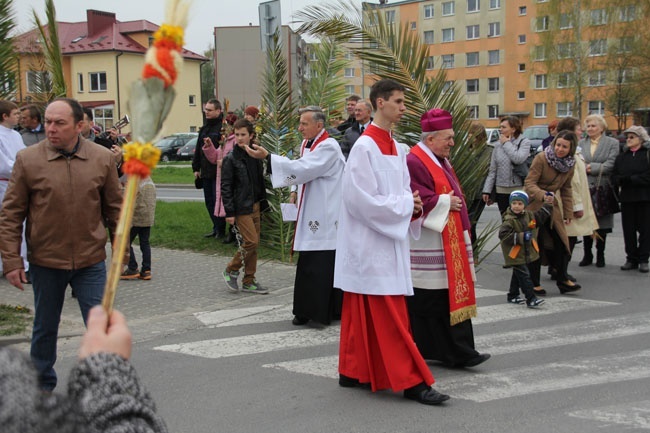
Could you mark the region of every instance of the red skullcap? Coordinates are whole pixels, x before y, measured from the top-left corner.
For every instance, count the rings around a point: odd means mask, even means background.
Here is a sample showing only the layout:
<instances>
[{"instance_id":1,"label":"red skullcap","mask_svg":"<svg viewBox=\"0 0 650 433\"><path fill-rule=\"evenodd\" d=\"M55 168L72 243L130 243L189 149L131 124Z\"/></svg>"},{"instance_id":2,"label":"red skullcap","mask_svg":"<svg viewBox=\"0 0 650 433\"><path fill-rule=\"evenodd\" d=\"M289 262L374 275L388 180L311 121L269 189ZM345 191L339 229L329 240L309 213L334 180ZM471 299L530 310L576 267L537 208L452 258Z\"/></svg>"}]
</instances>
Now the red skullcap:
<instances>
[{"instance_id":1,"label":"red skullcap","mask_svg":"<svg viewBox=\"0 0 650 433\"><path fill-rule=\"evenodd\" d=\"M432 132L449 129L452 129L452 118L451 114L447 111L442 109L435 108L428 111L421 116L421 126L422 132Z\"/></svg>"}]
</instances>

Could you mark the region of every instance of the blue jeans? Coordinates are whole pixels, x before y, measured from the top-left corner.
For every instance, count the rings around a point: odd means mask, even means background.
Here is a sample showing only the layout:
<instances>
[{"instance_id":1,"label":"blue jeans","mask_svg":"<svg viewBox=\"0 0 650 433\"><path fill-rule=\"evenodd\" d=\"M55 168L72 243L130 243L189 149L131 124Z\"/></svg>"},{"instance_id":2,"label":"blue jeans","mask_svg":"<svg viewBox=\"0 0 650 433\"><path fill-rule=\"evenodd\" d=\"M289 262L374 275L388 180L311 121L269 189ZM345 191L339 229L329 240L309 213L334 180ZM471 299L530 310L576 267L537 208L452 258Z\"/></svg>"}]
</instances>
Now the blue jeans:
<instances>
[{"instance_id":1,"label":"blue jeans","mask_svg":"<svg viewBox=\"0 0 650 433\"><path fill-rule=\"evenodd\" d=\"M143 272L151 270L151 258L150 235L151 227L131 227L130 232L130 256L128 266L130 270L138 270L138 265L132 244L136 237L139 237L140 250L142 254L142 266L141 271Z\"/></svg>"},{"instance_id":2,"label":"blue jeans","mask_svg":"<svg viewBox=\"0 0 650 433\"><path fill-rule=\"evenodd\" d=\"M514 265L512 268L512 276L508 295L508 299L512 299L518 296L521 290L527 300L529 301L535 297L534 292L534 288L530 273L527 265Z\"/></svg>"},{"instance_id":3,"label":"blue jeans","mask_svg":"<svg viewBox=\"0 0 650 433\"><path fill-rule=\"evenodd\" d=\"M35 312L30 353L32 361L39 375L39 387L44 390L52 390L56 387L57 381L56 373L53 368L57 357L57 341L59 325L67 286L71 286L77 298L85 325L89 311L93 306L101 304L106 278L106 265L103 261L94 265L75 270L63 270L44 267L32 263L30 267L30 273L34 295Z\"/></svg>"}]
</instances>

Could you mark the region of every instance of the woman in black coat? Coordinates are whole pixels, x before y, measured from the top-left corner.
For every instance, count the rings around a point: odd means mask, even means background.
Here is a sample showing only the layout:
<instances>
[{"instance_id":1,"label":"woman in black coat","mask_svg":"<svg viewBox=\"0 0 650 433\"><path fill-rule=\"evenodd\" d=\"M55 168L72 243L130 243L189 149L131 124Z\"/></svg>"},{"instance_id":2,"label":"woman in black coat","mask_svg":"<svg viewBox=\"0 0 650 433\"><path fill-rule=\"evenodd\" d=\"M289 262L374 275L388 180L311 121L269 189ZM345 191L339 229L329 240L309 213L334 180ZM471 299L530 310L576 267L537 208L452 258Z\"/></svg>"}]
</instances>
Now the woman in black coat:
<instances>
[{"instance_id":1,"label":"woman in black coat","mask_svg":"<svg viewBox=\"0 0 650 433\"><path fill-rule=\"evenodd\" d=\"M619 199L621 206L621 213L626 256L626 263L620 267L624 271L636 269L643 273L649 273L648 262L650 251L650 200L650 156L648 147L650 147L650 137L644 128L640 126L633 126L624 131L626 138L626 150L617 157L614 166L612 176L614 183L620 188Z\"/></svg>"}]
</instances>

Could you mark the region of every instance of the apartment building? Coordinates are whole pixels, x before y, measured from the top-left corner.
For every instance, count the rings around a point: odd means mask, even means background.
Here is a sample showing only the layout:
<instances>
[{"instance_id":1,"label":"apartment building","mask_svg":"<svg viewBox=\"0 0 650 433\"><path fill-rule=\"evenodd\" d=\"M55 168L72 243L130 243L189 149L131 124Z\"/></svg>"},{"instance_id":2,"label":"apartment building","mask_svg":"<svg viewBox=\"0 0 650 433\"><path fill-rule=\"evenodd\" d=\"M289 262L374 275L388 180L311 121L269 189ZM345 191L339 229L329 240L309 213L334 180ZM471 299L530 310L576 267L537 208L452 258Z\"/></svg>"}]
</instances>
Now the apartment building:
<instances>
[{"instance_id":1,"label":"apartment building","mask_svg":"<svg viewBox=\"0 0 650 433\"><path fill-rule=\"evenodd\" d=\"M587 67L593 68L588 73L582 93L583 104L581 113L577 113L574 106L574 92L569 83L571 71L560 73L549 71L541 46L541 33L549 30L550 17L538 15L539 6L548 0L405 0L377 5L368 3L367 7L379 7L388 23L402 24L411 31L418 32L422 41L429 46L428 64L433 76L441 66L445 68L449 84L456 83L466 96L470 117L489 127L497 127L499 117L510 114L520 116L525 125L545 124L554 119L571 115L582 117L590 113L604 114L611 129L616 129L616 118L606 110L606 99L612 88L615 73L598 61L608 43L620 43L612 35L595 37L595 32L586 27L583 37L589 50ZM346 90L366 97L375 78L367 66L354 58L343 74L347 81ZM634 10L622 5L613 19L621 21L621 25L633 24ZM597 20L605 15L600 9L582 11L590 27L603 24ZM642 107L634 114L638 123L648 114ZM632 123L634 116L630 115L628 124ZM650 106L650 100L646 100L644 106Z\"/></svg>"},{"instance_id":2,"label":"apartment building","mask_svg":"<svg viewBox=\"0 0 650 433\"><path fill-rule=\"evenodd\" d=\"M58 33L63 59L63 69L67 90L67 96L79 100L82 105L93 109L96 123L105 128L110 127L125 115L129 115L128 101L131 83L139 78L144 64L144 56L159 26L146 20L119 22L114 13L87 9L87 22L58 22ZM184 49L182 53L183 69L175 85L177 95L164 127L164 133L196 131L202 124L200 65L209 60L203 56ZM39 102L38 83L43 83L48 73L45 69L39 38L38 30L34 29L18 36L15 43L19 59L19 77L16 99L19 103ZM127 126L123 132L131 130Z\"/></svg>"}]
</instances>

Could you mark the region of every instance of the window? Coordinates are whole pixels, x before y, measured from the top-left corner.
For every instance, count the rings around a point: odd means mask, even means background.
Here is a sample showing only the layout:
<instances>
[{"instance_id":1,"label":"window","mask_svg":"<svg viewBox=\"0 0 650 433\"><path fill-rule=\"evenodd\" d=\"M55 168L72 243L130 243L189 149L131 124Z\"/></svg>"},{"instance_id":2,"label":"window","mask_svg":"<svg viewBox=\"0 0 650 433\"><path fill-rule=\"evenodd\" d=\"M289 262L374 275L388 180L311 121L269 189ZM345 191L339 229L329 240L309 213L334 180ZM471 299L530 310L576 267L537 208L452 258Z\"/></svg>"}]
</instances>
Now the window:
<instances>
[{"instance_id":1,"label":"window","mask_svg":"<svg viewBox=\"0 0 650 433\"><path fill-rule=\"evenodd\" d=\"M562 29L568 29L573 28L573 18L572 14L564 13L560 15L559 22L559 28Z\"/></svg>"},{"instance_id":2,"label":"window","mask_svg":"<svg viewBox=\"0 0 650 433\"><path fill-rule=\"evenodd\" d=\"M428 56L427 58L427 62L426 69L429 70L430 70L434 69L434 56Z\"/></svg>"},{"instance_id":3,"label":"window","mask_svg":"<svg viewBox=\"0 0 650 433\"><path fill-rule=\"evenodd\" d=\"M526 34L521 34L519 35L518 36L518 43L521 44L525 44L526 42Z\"/></svg>"},{"instance_id":4,"label":"window","mask_svg":"<svg viewBox=\"0 0 650 433\"><path fill-rule=\"evenodd\" d=\"M385 11L385 19L387 24L391 24L395 22L395 10Z\"/></svg>"},{"instance_id":5,"label":"window","mask_svg":"<svg viewBox=\"0 0 650 433\"><path fill-rule=\"evenodd\" d=\"M479 25L471 25L466 27L467 33L467 38L468 40L473 39L477 39L480 37L479 30Z\"/></svg>"},{"instance_id":6,"label":"window","mask_svg":"<svg viewBox=\"0 0 650 433\"><path fill-rule=\"evenodd\" d=\"M467 0L467 12L469 13L474 12L478 12L480 9L480 0Z\"/></svg>"},{"instance_id":7,"label":"window","mask_svg":"<svg viewBox=\"0 0 650 433\"><path fill-rule=\"evenodd\" d=\"M619 84L624 84L629 82L633 77L634 73L633 69L620 69L617 73L617 77L616 82Z\"/></svg>"},{"instance_id":8,"label":"window","mask_svg":"<svg viewBox=\"0 0 650 433\"><path fill-rule=\"evenodd\" d=\"M619 39L618 52L619 53L627 53L632 51L632 48L634 44L634 37L624 37Z\"/></svg>"},{"instance_id":9,"label":"window","mask_svg":"<svg viewBox=\"0 0 650 433\"><path fill-rule=\"evenodd\" d=\"M526 65L524 63L520 63L519 65L518 63L518 72L525 72L526 70Z\"/></svg>"},{"instance_id":10,"label":"window","mask_svg":"<svg viewBox=\"0 0 650 433\"><path fill-rule=\"evenodd\" d=\"M487 106L488 110L488 118L491 119L495 119L499 117L499 106L497 105L489 105Z\"/></svg>"},{"instance_id":11,"label":"window","mask_svg":"<svg viewBox=\"0 0 650 433\"><path fill-rule=\"evenodd\" d=\"M416 30L417 28L417 22L413 21L412 23L411 21L411 30Z\"/></svg>"},{"instance_id":12,"label":"window","mask_svg":"<svg viewBox=\"0 0 650 433\"><path fill-rule=\"evenodd\" d=\"M455 38L455 29L453 28L445 28L447 29L442 29L442 42L453 42Z\"/></svg>"},{"instance_id":13,"label":"window","mask_svg":"<svg viewBox=\"0 0 650 433\"><path fill-rule=\"evenodd\" d=\"M519 9L519 15L521 16L525 16L527 13L527 7L525 6L520 6Z\"/></svg>"},{"instance_id":14,"label":"window","mask_svg":"<svg viewBox=\"0 0 650 433\"><path fill-rule=\"evenodd\" d=\"M491 65L495 65L500 63L500 51L498 50L489 50L488 53L488 64Z\"/></svg>"},{"instance_id":15,"label":"window","mask_svg":"<svg viewBox=\"0 0 650 433\"><path fill-rule=\"evenodd\" d=\"M449 91L452 87L454 85L454 81L445 81L445 84L444 82L443 87L442 92L445 93Z\"/></svg>"},{"instance_id":16,"label":"window","mask_svg":"<svg viewBox=\"0 0 650 433\"><path fill-rule=\"evenodd\" d=\"M557 79L557 88L566 88L571 87L571 74L569 73L559 73Z\"/></svg>"},{"instance_id":17,"label":"window","mask_svg":"<svg viewBox=\"0 0 650 433\"><path fill-rule=\"evenodd\" d=\"M84 88L83 75L82 73L78 73L77 75L77 79L78 91L80 93L84 92Z\"/></svg>"},{"instance_id":18,"label":"window","mask_svg":"<svg viewBox=\"0 0 650 433\"><path fill-rule=\"evenodd\" d=\"M52 90L51 74L46 71L27 71L26 75L27 87L27 91L30 93L39 93L48 92Z\"/></svg>"},{"instance_id":19,"label":"window","mask_svg":"<svg viewBox=\"0 0 650 433\"><path fill-rule=\"evenodd\" d=\"M596 10L591 10L590 15L590 21L591 25L601 25L606 24L607 20L607 14L605 9L594 9Z\"/></svg>"},{"instance_id":20,"label":"window","mask_svg":"<svg viewBox=\"0 0 650 433\"><path fill-rule=\"evenodd\" d=\"M434 5L432 4L428 4L430 5L424 5L424 17L425 19L429 19L434 17Z\"/></svg>"},{"instance_id":21,"label":"window","mask_svg":"<svg viewBox=\"0 0 650 433\"><path fill-rule=\"evenodd\" d=\"M430 30L432 31L424 31L424 43L427 44L433 44L434 42L434 31Z\"/></svg>"},{"instance_id":22,"label":"window","mask_svg":"<svg viewBox=\"0 0 650 433\"><path fill-rule=\"evenodd\" d=\"M606 72L603 70L598 70L596 71L592 71L589 73L588 80L588 86L594 87L597 86L604 86L606 83Z\"/></svg>"},{"instance_id":23,"label":"window","mask_svg":"<svg viewBox=\"0 0 650 433\"><path fill-rule=\"evenodd\" d=\"M479 109L478 105L471 105L467 107L468 111L468 118L474 120L479 118Z\"/></svg>"},{"instance_id":24,"label":"window","mask_svg":"<svg viewBox=\"0 0 650 433\"><path fill-rule=\"evenodd\" d=\"M489 9L499 9L501 6L501 0L489 0Z\"/></svg>"},{"instance_id":25,"label":"window","mask_svg":"<svg viewBox=\"0 0 650 433\"><path fill-rule=\"evenodd\" d=\"M546 59L546 50L544 46L535 46L533 57L535 61L542 61Z\"/></svg>"},{"instance_id":26,"label":"window","mask_svg":"<svg viewBox=\"0 0 650 433\"><path fill-rule=\"evenodd\" d=\"M499 90L499 78L497 77L493 78L488 78L488 91L491 92L498 92Z\"/></svg>"},{"instance_id":27,"label":"window","mask_svg":"<svg viewBox=\"0 0 650 433\"><path fill-rule=\"evenodd\" d=\"M517 99L520 100L524 100L525 98L525 91L518 91L517 94Z\"/></svg>"},{"instance_id":28,"label":"window","mask_svg":"<svg viewBox=\"0 0 650 433\"><path fill-rule=\"evenodd\" d=\"M93 111L94 123L101 126L103 130L105 130L113 126L113 110L112 106L106 106L103 108L95 108Z\"/></svg>"},{"instance_id":29,"label":"window","mask_svg":"<svg viewBox=\"0 0 650 433\"><path fill-rule=\"evenodd\" d=\"M467 93L475 93L479 91L479 80L477 79L470 79L466 80L466 89Z\"/></svg>"},{"instance_id":30,"label":"window","mask_svg":"<svg viewBox=\"0 0 650 433\"><path fill-rule=\"evenodd\" d=\"M540 16L542 17L537 17L536 22L536 30L537 32L548 31L549 27L549 17L547 16Z\"/></svg>"},{"instance_id":31,"label":"window","mask_svg":"<svg viewBox=\"0 0 650 433\"><path fill-rule=\"evenodd\" d=\"M354 56L354 55L351 50L347 50L344 55L344 58L347 60L353 60Z\"/></svg>"},{"instance_id":32,"label":"window","mask_svg":"<svg viewBox=\"0 0 650 433\"><path fill-rule=\"evenodd\" d=\"M561 59L564 58L569 58L573 56L575 44L573 43L566 43L562 44L558 44L557 49L557 57Z\"/></svg>"},{"instance_id":33,"label":"window","mask_svg":"<svg viewBox=\"0 0 650 433\"><path fill-rule=\"evenodd\" d=\"M309 58L310 61L317 61L318 59L315 51L310 51Z\"/></svg>"},{"instance_id":34,"label":"window","mask_svg":"<svg viewBox=\"0 0 650 433\"><path fill-rule=\"evenodd\" d=\"M545 74L536 74L535 77L535 89L546 89L547 87L547 75Z\"/></svg>"},{"instance_id":35,"label":"window","mask_svg":"<svg viewBox=\"0 0 650 433\"><path fill-rule=\"evenodd\" d=\"M189 95L189 105L191 106L195 106L196 104L196 95Z\"/></svg>"},{"instance_id":36,"label":"window","mask_svg":"<svg viewBox=\"0 0 650 433\"><path fill-rule=\"evenodd\" d=\"M570 102L558 102L557 105L557 109L556 116L559 117L564 117L571 116L573 115L572 110L572 103Z\"/></svg>"},{"instance_id":37,"label":"window","mask_svg":"<svg viewBox=\"0 0 650 433\"><path fill-rule=\"evenodd\" d=\"M596 40L589 41L589 56L601 56L606 54L607 48L607 39L598 39Z\"/></svg>"},{"instance_id":38,"label":"window","mask_svg":"<svg viewBox=\"0 0 650 433\"><path fill-rule=\"evenodd\" d=\"M588 110L589 114L599 114L604 115L605 113L604 105L604 101L600 100L601 101L589 101L588 104Z\"/></svg>"},{"instance_id":39,"label":"window","mask_svg":"<svg viewBox=\"0 0 650 433\"><path fill-rule=\"evenodd\" d=\"M534 117L539 118L545 118L547 115L547 104L545 103L535 103L534 106Z\"/></svg>"},{"instance_id":40,"label":"window","mask_svg":"<svg viewBox=\"0 0 650 433\"><path fill-rule=\"evenodd\" d=\"M636 10L635 5L629 5L625 6L621 6L619 10L619 20L622 22L629 22L634 20L635 18Z\"/></svg>"},{"instance_id":41,"label":"window","mask_svg":"<svg viewBox=\"0 0 650 433\"><path fill-rule=\"evenodd\" d=\"M448 54L446 55L442 55L442 61L443 67L447 69L454 68L455 66L455 55L453 54Z\"/></svg>"},{"instance_id":42,"label":"window","mask_svg":"<svg viewBox=\"0 0 650 433\"><path fill-rule=\"evenodd\" d=\"M500 22L494 22L488 24L488 37L496 37L501 35L500 30Z\"/></svg>"},{"instance_id":43,"label":"window","mask_svg":"<svg viewBox=\"0 0 650 433\"><path fill-rule=\"evenodd\" d=\"M107 90L106 72L97 72L95 73L89 73L90 89L91 92L100 92Z\"/></svg>"},{"instance_id":44,"label":"window","mask_svg":"<svg viewBox=\"0 0 650 433\"><path fill-rule=\"evenodd\" d=\"M355 86L353 85L346 85L345 88L345 93L350 94L354 94L355 92Z\"/></svg>"},{"instance_id":45,"label":"window","mask_svg":"<svg viewBox=\"0 0 650 433\"><path fill-rule=\"evenodd\" d=\"M354 69L355 68L345 68L344 71L344 77L353 77L355 76Z\"/></svg>"},{"instance_id":46,"label":"window","mask_svg":"<svg viewBox=\"0 0 650 433\"><path fill-rule=\"evenodd\" d=\"M445 16L450 16L455 14L455 1L450 1L446 2L442 2L442 15Z\"/></svg>"},{"instance_id":47,"label":"window","mask_svg":"<svg viewBox=\"0 0 650 433\"><path fill-rule=\"evenodd\" d=\"M479 53L477 52L469 52L471 53L466 53L466 66L469 67L474 66L478 66L479 64Z\"/></svg>"}]
</instances>

